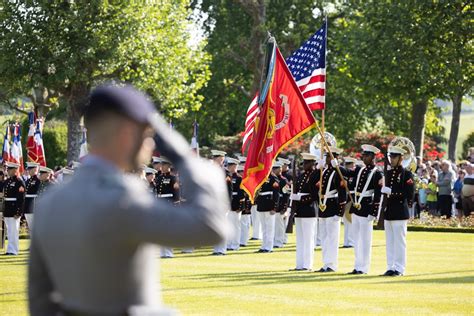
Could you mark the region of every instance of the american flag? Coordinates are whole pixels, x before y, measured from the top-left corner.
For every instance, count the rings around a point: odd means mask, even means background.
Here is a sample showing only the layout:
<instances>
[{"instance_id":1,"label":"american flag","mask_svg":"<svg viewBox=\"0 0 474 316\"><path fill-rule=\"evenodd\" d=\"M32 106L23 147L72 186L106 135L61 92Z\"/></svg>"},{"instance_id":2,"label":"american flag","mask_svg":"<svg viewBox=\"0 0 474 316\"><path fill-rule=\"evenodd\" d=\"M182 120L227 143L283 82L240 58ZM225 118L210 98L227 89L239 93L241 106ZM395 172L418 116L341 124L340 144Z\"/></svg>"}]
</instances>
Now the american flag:
<instances>
[{"instance_id":1,"label":"american flag","mask_svg":"<svg viewBox=\"0 0 474 316\"><path fill-rule=\"evenodd\" d=\"M323 110L325 106L326 56L326 43L327 25L325 21L322 27L311 36L302 46L285 60L304 98L311 110ZM242 148L243 153L247 145L250 140L253 133L255 121L260 110L258 103L258 93L252 101L247 111Z\"/></svg>"}]
</instances>

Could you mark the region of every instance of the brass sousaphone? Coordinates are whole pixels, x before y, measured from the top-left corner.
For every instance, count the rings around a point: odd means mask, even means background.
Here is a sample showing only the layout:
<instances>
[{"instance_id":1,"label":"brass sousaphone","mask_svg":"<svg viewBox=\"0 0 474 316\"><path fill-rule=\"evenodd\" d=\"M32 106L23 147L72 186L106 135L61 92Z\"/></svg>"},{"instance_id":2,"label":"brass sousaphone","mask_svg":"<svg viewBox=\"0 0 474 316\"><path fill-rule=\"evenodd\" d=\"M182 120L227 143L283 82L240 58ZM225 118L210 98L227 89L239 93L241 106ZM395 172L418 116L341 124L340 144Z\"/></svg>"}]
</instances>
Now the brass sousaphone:
<instances>
[{"instance_id":1,"label":"brass sousaphone","mask_svg":"<svg viewBox=\"0 0 474 316\"><path fill-rule=\"evenodd\" d=\"M416 172L417 166L415 155L415 149L414 145L408 138L404 137L396 137L390 142L389 146L396 146L404 149L406 152L402 157L402 161L401 163L402 167L412 172Z\"/></svg>"}]
</instances>

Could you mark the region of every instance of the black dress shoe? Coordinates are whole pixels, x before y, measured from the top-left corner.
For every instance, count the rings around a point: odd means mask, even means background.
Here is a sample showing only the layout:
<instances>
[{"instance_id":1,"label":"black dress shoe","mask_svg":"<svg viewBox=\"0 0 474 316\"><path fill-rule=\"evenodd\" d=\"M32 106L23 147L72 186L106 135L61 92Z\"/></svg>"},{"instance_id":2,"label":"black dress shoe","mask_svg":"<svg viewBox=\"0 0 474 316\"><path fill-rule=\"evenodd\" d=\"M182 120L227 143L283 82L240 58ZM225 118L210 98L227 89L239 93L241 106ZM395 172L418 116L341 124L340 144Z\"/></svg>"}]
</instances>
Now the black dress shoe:
<instances>
[{"instance_id":1,"label":"black dress shoe","mask_svg":"<svg viewBox=\"0 0 474 316\"><path fill-rule=\"evenodd\" d=\"M238 246L243 247L247 247L247 245L241 244Z\"/></svg>"},{"instance_id":2,"label":"black dress shoe","mask_svg":"<svg viewBox=\"0 0 474 316\"><path fill-rule=\"evenodd\" d=\"M329 268L325 268L327 269L323 272L329 273L327 272L334 272L336 271L328 267Z\"/></svg>"},{"instance_id":3,"label":"black dress shoe","mask_svg":"<svg viewBox=\"0 0 474 316\"><path fill-rule=\"evenodd\" d=\"M213 252L212 255L216 256L220 256L227 255L225 253L221 252Z\"/></svg>"},{"instance_id":4,"label":"black dress shoe","mask_svg":"<svg viewBox=\"0 0 474 316\"><path fill-rule=\"evenodd\" d=\"M259 250L255 252L257 253L263 253L266 251L263 249L259 249Z\"/></svg>"},{"instance_id":5,"label":"black dress shoe","mask_svg":"<svg viewBox=\"0 0 474 316\"><path fill-rule=\"evenodd\" d=\"M355 274L360 274L358 275L363 274L367 274L362 271L359 270L355 272L358 272Z\"/></svg>"},{"instance_id":6,"label":"black dress shoe","mask_svg":"<svg viewBox=\"0 0 474 316\"><path fill-rule=\"evenodd\" d=\"M353 246L349 245L343 245L342 248L353 248Z\"/></svg>"},{"instance_id":7,"label":"black dress shoe","mask_svg":"<svg viewBox=\"0 0 474 316\"><path fill-rule=\"evenodd\" d=\"M326 269L322 268L320 269L314 272L322 273L326 272Z\"/></svg>"},{"instance_id":8,"label":"black dress shoe","mask_svg":"<svg viewBox=\"0 0 474 316\"><path fill-rule=\"evenodd\" d=\"M393 274L390 276L403 276L403 274L401 272L397 271L393 271Z\"/></svg>"},{"instance_id":9,"label":"black dress shoe","mask_svg":"<svg viewBox=\"0 0 474 316\"><path fill-rule=\"evenodd\" d=\"M249 239L251 240L260 240L257 238L253 237L251 238Z\"/></svg>"},{"instance_id":10,"label":"black dress shoe","mask_svg":"<svg viewBox=\"0 0 474 316\"><path fill-rule=\"evenodd\" d=\"M351 275L353 275L358 274L359 270L358 272L355 268L354 270L346 274Z\"/></svg>"},{"instance_id":11,"label":"black dress shoe","mask_svg":"<svg viewBox=\"0 0 474 316\"><path fill-rule=\"evenodd\" d=\"M304 269L302 268L292 268L294 269L289 269L289 271L301 271Z\"/></svg>"},{"instance_id":12,"label":"black dress shoe","mask_svg":"<svg viewBox=\"0 0 474 316\"><path fill-rule=\"evenodd\" d=\"M391 270L388 270L383 274L380 276L392 276L395 271Z\"/></svg>"}]
</instances>

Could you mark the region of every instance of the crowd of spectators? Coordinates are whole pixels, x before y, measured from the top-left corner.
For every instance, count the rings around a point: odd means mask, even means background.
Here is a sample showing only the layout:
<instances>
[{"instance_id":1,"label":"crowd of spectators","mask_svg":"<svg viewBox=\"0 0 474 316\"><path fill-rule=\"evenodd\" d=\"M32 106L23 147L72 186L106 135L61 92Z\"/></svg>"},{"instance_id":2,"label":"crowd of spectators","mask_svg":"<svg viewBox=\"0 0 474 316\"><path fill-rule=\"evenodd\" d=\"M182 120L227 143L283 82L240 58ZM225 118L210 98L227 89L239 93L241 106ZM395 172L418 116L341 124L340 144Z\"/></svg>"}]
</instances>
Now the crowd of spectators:
<instances>
[{"instance_id":1,"label":"crowd of spectators","mask_svg":"<svg viewBox=\"0 0 474 316\"><path fill-rule=\"evenodd\" d=\"M457 163L457 164L449 160L422 161L418 156L418 166L416 172L417 191L415 205L413 209L413 217L419 217L421 211L426 211L433 216L442 216L448 218L455 216L459 217L468 216L474 211L474 148L470 148L467 158Z\"/></svg>"}]
</instances>

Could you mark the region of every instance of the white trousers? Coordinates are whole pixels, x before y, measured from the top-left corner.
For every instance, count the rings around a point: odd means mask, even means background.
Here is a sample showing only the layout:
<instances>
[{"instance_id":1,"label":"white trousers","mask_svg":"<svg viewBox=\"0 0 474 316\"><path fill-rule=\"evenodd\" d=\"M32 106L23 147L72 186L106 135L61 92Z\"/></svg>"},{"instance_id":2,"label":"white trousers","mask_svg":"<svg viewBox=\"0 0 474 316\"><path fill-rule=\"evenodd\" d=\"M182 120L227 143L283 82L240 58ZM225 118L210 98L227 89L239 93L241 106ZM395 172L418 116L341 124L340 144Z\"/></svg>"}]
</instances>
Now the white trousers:
<instances>
[{"instance_id":1,"label":"white trousers","mask_svg":"<svg viewBox=\"0 0 474 316\"><path fill-rule=\"evenodd\" d=\"M288 221L288 217L285 216L279 213L275 214L275 231L274 246L277 247L283 247L287 240L286 229Z\"/></svg>"},{"instance_id":2,"label":"white trousers","mask_svg":"<svg viewBox=\"0 0 474 316\"><path fill-rule=\"evenodd\" d=\"M315 224L317 229L316 230L314 237L314 247L316 250L317 246L321 246L321 233L319 229L318 230L319 224L319 218L316 218L316 224Z\"/></svg>"},{"instance_id":3,"label":"white trousers","mask_svg":"<svg viewBox=\"0 0 474 316\"><path fill-rule=\"evenodd\" d=\"M316 223L317 223L316 218L301 218L295 217L296 233L296 269L313 269L314 257L314 246L315 236L317 228Z\"/></svg>"},{"instance_id":4,"label":"white trousers","mask_svg":"<svg viewBox=\"0 0 474 316\"><path fill-rule=\"evenodd\" d=\"M173 250L172 248L164 247L160 247L160 256L163 257L174 257Z\"/></svg>"},{"instance_id":5,"label":"white trousers","mask_svg":"<svg viewBox=\"0 0 474 316\"><path fill-rule=\"evenodd\" d=\"M213 249L214 253L226 253L227 246L227 242L228 241L224 240L219 243L220 244L215 245ZM225 215L226 218L228 218L229 212L228 210Z\"/></svg>"},{"instance_id":6,"label":"white trousers","mask_svg":"<svg viewBox=\"0 0 474 316\"><path fill-rule=\"evenodd\" d=\"M20 217L17 218L13 217L4 217L7 232L8 244L6 253L11 253L17 255L19 252L19 235L20 221Z\"/></svg>"},{"instance_id":7,"label":"white trousers","mask_svg":"<svg viewBox=\"0 0 474 316\"><path fill-rule=\"evenodd\" d=\"M259 220L261 224L262 228L262 245L260 249L265 250L271 251L273 250L273 246L275 233L275 220L276 214L271 215L269 211L267 212L258 212Z\"/></svg>"},{"instance_id":8,"label":"white trousers","mask_svg":"<svg viewBox=\"0 0 474 316\"><path fill-rule=\"evenodd\" d=\"M404 274L406 265L406 240L407 226L408 220L385 220L384 222L386 241L387 270L394 270Z\"/></svg>"},{"instance_id":9,"label":"white trousers","mask_svg":"<svg viewBox=\"0 0 474 316\"><path fill-rule=\"evenodd\" d=\"M325 269L330 268L336 272L338 265L338 249L339 245L340 223L340 216L334 216L327 218L319 218L319 228L321 239L322 254L323 268Z\"/></svg>"},{"instance_id":10,"label":"white trousers","mask_svg":"<svg viewBox=\"0 0 474 316\"><path fill-rule=\"evenodd\" d=\"M355 244L354 236L352 226L354 225L351 223L343 216L342 220L344 225L344 241L343 245L346 246L352 246L352 248ZM355 214L351 214L352 218L354 215Z\"/></svg>"},{"instance_id":11,"label":"white trousers","mask_svg":"<svg viewBox=\"0 0 474 316\"><path fill-rule=\"evenodd\" d=\"M371 258L372 237L373 227L373 221L368 219L368 217L363 217L353 214L352 215L352 232L354 239L354 246L355 258L354 269L365 273L369 273Z\"/></svg>"},{"instance_id":12,"label":"white trousers","mask_svg":"<svg viewBox=\"0 0 474 316\"><path fill-rule=\"evenodd\" d=\"M257 210L257 205L253 205L251 208L251 213L252 233L252 238L261 239L262 239L262 230L261 225L258 214L259 213Z\"/></svg>"},{"instance_id":13,"label":"white trousers","mask_svg":"<svg viewBox=\"0 0 474 316\"><path fill-rule=\"evenodd\" d=\"M249 234L251 222L251 215L249 214L242 214L240 223L241 223L240 245L247 245L249 237Z\"/></svg>"},{"instance_id":14,"label":"white trousers","mask_svg":"<svg viewBox=\"0 0 474 316\"><path fill-rule=\"evenodd\" d=\"M233 228L233 234L229 239L227 243L227 248L230 249L235 250L239 249L240 244L241 226L240 219L241 221L241 212L230 211L228 215L229 222L230 222Z\"/></svg>"},{"instance_id":15,"label":"white trousers","mask_svg":"<svg viewBox=\"0 0 474 316\"><path fill-rule=\"evenodd\" d=\"M28 228L31 236L31 232L33 225L33 213L28 213L30 214L25 214L26 222L27 220Z\"/></svg>"}]
</instances>

